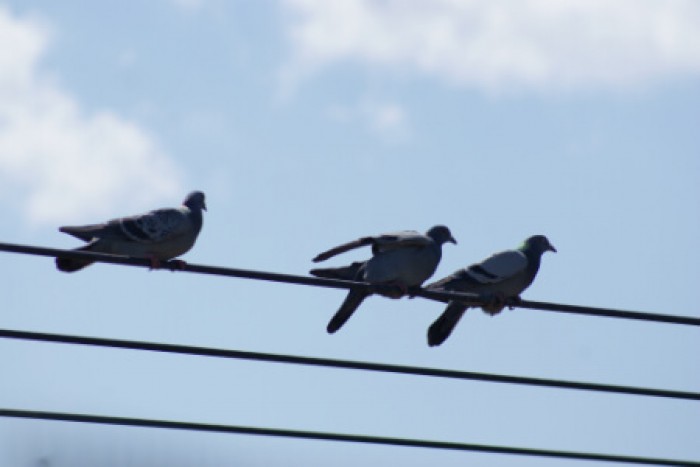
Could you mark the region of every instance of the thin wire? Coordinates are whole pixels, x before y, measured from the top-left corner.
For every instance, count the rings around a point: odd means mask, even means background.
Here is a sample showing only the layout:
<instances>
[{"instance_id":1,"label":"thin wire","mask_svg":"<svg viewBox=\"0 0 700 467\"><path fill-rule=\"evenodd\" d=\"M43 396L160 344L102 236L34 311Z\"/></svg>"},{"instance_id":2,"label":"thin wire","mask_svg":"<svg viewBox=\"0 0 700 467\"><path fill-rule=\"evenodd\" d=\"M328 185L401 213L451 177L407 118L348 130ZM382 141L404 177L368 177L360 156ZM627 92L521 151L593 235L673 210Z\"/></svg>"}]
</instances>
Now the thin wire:
<instances>
[{"instance_id":1,"label":"thin wire","mask_svg":"<svg viewBox=\"0 0 700 467\"><path fill-rule=\"evenodd\" d=\"M202 347L89 337L0 329L0 338L24 340L74 345L80 345L188 355L269 362L310 366L360 370L387 373L500 383L580 390L699 401L700 393L648 388L580 382L462 371L410 366L288 355Z\"/></svg>"},{"instance_id":2,"label":"thin wire","mask_svg":"<svg viewBox=\"0 0 700 467\"><path fill-rule=\"evenodd\" d=\"M126 426L223 433L316 440L345 442L462 451L542 457L650 465L679 466L700 466L700 462L657 458L539 449L427 440L311 431L243 426L185 422L66 413L9 409L0 409L0 416L13 418Z\"/></svg>"},{"instance_id":3,"label":"thin wire","mask_svg":"<svg viewBox=\"0 0 700 467\"><path fill-rule=\"evenodd\" d=\"M343 289L376 289L380 286L359 282L303 276L230 268L191 264L181 266L171 262L164 262L164 268L202 274L271 281L275 282ZM700 326L700 318L695 317L628 311L613 309L520 300L509 304L509 306L584 315L638 320L685 325ZM114 264L147 267L151 266L150 261L146 259L71 250L65 250L16 244L0 243L0 251L43 256L83 259ZM478 306L484 302L478 295L465 293L418 289L412 292L415 296L443 302L454 300Z\"/></svg>"}]
</instances>

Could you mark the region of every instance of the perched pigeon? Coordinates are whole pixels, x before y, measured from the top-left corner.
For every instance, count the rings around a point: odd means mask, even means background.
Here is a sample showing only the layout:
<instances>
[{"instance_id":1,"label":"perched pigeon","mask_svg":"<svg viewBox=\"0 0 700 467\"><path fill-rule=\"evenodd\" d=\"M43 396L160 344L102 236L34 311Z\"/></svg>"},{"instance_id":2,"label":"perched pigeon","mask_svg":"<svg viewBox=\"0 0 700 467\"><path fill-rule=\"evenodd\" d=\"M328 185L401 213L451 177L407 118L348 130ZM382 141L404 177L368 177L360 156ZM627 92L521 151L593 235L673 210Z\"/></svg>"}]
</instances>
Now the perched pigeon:
<instances>
[{"instance_id":1,"label":"perched pigeon","mask_svg":"<svg viewBox=\"0 0 700 467\"><path fill-rule=\"evenodd\" d=\"M454 291L491 295L494 301L482 307L487 313L494 314L501 312L508 299L516 299L533 281L538 271L542 254L547 251L557 252L544 235L536 235L527 239L520 248L497 253L482 262L457 271L451 275L427 286L427 290ZM428 329L428 346L436 346L441 344L447 339L469 305L456 301L451 301L443 313Z\"/></svg>"},{"instance_id":2,"label":"perched pigeon","mask_svg":"<svg viewBox=\"0 0 700 467\"><path fill-rule=\"evenodd\" d=\"M338 268L314 269L309 272L319 277L359 281L385 286L383 291L375 291L395 299L407 293L408 289L419 286L433 274L439 263L442 253L441 246L446 242L457 243L446 226L435 226L424 235L414 231L407 231L364 237L331 249L314 257L313 262L322 261L336 255L362 246L371 245L373 256L369 260L353 263L348 266ZM328 333L334 333L345 323L359 306L372 292L365 289L351 289L342 305L328 324L327 329Z\"/></svg>"},{"instance_id":3,"label":"perched pigeon","mask_svg":"<svg viewBox=\"0 0 700 467\"><path fill-rule=\"evenodd\" d=\"M202 210L206 210L205 196L202 192L196 191L189 194L180 208L165 208L134 216L115 219L102 224L60 227L60 231L74 236L89 243L75 250L130 256L150 259L152 268L158 268L161 262L185 254L193 246L201 229L203 220ZM65 272L75 272L93 263L92 261L57 257L56 264L58 269Z\"/></svg>"}]
</instances>

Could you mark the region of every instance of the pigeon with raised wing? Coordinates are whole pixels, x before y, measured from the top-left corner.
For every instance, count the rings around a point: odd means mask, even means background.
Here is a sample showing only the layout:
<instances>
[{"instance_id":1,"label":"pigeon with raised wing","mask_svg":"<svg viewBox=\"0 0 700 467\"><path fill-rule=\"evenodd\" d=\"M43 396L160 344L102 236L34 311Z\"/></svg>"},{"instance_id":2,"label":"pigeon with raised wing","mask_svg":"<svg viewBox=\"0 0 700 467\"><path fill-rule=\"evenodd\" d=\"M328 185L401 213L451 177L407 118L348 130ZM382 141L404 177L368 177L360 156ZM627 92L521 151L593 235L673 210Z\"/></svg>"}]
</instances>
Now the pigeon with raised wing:
<instances>
[{"instance_id":1,"label":"pigeon with raised wing","mask_svg":"<svg viewBox=\"0 0 700 467\"><path fill-rule=\"evenodd\" d=\"M115 219L101 224L59 227L61 231L89 243L75 250L119 255L150 259L152 268L160 268L160 262L180 256L192 248L202 227L203 219L202 210L206 210L205 195L198 190L187 195L181 207L159 209L133 216ZM56 265L59 270L66 272L75 272L89 265L94 261L87 260L56 257Z\"/></svg>"},{"instance_id":2,"label":"pigeon with raised wing","mask_svg":"<svg viewBox=\"0 0 700 467\"><path fill-rule=\"evenodd\" d=\"M404 231L360 238L333 248L316 256L314 262L322 261L344 252L364 246L371 246L373 256L369 260L356 262L344 267L314 269L309 272L314 276L329 278L366 282L382 286L381 288L373 291L363 288L351 289L339 309L330 321L327 327L328 333L334 333L347 321L363 300L374 292L394 298L398 298L406 294L411 288L418 287L434 273L441 259L442 245L446 242L457 243L446 226L435 226L424 234L414 231Z\"/></svg>"},{"instance_id":3,"label":"pigeon with raised wing","mask_svg":"<svg viewBox=\"0 0 700 467\"><path fill-rule=\"evenodd\" d=\"M492 315L499 313L510 299L518 299L520 294L533 282L540 266L541 256L547 251L557 252L545 236L535 235L527 239L519 249L505 251L495 254L481 262L459 270L447 277L426 286L426 290L467 292L492 297L491 302L483 306L484 311ZM435 346L442 344L449 336L469 306L458 301L450 301L444 312L428 329L428 345Z\"/></svg>"}]
</instances>

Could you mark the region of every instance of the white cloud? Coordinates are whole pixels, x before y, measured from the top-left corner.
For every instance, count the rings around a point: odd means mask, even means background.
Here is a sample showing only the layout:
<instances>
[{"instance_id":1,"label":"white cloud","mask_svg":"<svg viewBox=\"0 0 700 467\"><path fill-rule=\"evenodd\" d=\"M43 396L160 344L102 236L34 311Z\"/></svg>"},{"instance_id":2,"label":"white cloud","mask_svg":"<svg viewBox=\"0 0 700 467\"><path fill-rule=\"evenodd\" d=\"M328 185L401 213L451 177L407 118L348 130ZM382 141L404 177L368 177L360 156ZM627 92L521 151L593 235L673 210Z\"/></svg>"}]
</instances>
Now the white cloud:
<instances>
[{"instance_id":1,"label":"white cloud","mask_svg":"<svg viewBox=\"0 0 700 467\"><path fill-rule=\"evenodd\" d=\"M351 106L332 106L328 112L329 117L340 122L350 122L359 121L363 124L370 130L380 136L386 141L395 143L404 141L408 136L408 117L406 112L402 106L393 102L386 102L365 98L355 105Z\"/></svg>"},{"instance_id":2,"label":"white cloud","mask_svg":"<svg viewBox=\"0 0 700 467\"><path fill-rule=\"evenodd\" d=\"M107 110L88 115L74 98L49 79L38 67L49 40L48 29L35 20L15 18L6 8L0 7L0 186L5 202L19 207L26 219L35 225L73 221L100 221L99 216L130 214L130 209L149 207L154 204L184 197L179 169L159 148L153 137L133 123Z\"/></svg>"},{"instance_id":3,"label":"white cloud","mask_svg":"<svg viewBox=\"0 0 700 467\"><path fill-rule=\"evenodd\" d=\"M414 70L453 83L496 92L521 89L561 89L638 87L670 76L700 74L700 3L695 0L425 0L285 0L290 38L293 47L291 61L284 75L292 84L336 62L345 61L400 70Z\"/></svg>"}]
</instances>

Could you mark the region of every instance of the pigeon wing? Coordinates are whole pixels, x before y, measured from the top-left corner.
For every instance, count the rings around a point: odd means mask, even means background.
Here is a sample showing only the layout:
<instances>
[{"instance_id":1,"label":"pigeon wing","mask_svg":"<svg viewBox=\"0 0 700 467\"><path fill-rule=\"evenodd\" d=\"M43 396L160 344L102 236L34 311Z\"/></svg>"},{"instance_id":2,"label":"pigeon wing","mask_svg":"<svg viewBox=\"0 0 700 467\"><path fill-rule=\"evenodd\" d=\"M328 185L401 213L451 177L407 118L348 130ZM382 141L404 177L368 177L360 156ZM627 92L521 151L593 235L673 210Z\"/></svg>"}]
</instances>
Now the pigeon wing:
<instances>
[{"instance_id":1,"label":"pigeon wing","mask_svg":"<svg viewBox=\"0 0 700 467\"><path fill-rule=\"evenodd\" d=\"M521 252L517 250L510 250L495 254L480 263L472 265L466 268L465 272L469 277L482 284L492 284L501 282L518 274L525 271L527 266L527 257Z\"/></svg>"},{"instance_id":2,"label":"pigeon wing","mask_svg":"<svg viewBox=\"0 0 700 467\"><path fill-rule=\"evenodd\" d=\"M132 241L142 243L159 243L178 236L186 232L189 225L187 217L180 209L165 208L156 210L140 215L119 219L113 222L119 226L122 235Z\"/></svg>"},{"instance_id":3,"label":"pigeon wing","mask_svg":"<svg viewBox=\"0 0 700 467\"><path fill-rule=\"evenodd\" d=\"M433 240L429 237L416 231L402 231L398 232L388 233L373 237L372 247L373 254L402 248L421 247L425 247L433 244Z\"/></svg>"},{"instance_id":4,"label":"pigeon wing","mask_svg":"<svg viewBox=\"0 0 700 467\"><path fill-rule=\"evenodd\" d=\"M400 248L417 247L429 246L432 242L432 239L416 231L401 231L387 233L375 236L366 236L335 247L321 253L314 258L312 262L320 262L347 251L364 246L371 245L373 254Z\"/></svg>"},{"instance_id":5,"label":"pigeon wing","mask_svg":"<svg viewBox=\"0 0 700 467\"><path fill-rule=\"evenodd\" d=\"M323 252L319 254L313 258L313 262L320 262L347 251L367 245L372 244L374 237L363 237L358 239L335 247Z\"/></svg>"}]
</instances>

